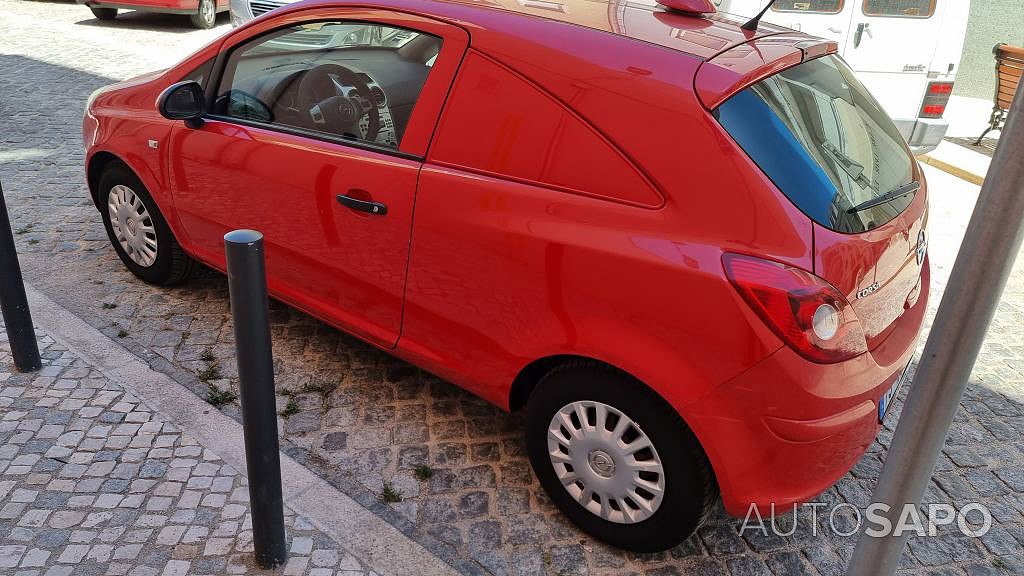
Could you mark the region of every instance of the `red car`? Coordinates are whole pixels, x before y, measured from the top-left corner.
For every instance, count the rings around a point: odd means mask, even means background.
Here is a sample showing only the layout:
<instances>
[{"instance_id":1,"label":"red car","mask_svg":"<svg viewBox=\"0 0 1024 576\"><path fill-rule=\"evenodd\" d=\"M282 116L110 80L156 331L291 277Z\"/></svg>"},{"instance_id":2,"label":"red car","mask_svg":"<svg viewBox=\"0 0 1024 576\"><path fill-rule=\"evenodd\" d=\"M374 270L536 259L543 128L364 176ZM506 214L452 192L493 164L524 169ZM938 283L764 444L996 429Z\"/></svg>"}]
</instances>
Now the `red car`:
<instances>
[{"instance_id":1,"label":"red car","mask_svg":"<svg viewBox=\"0 0 1024 576\"><path fill-rule=\"evenodd\" d=\"M189 15L194 27L202 29L214 28L216 21L216 14L229 10L229 0L77 0L78 4L83 4L89 7L95 17L100 20L111 20L115 19L119 10L126 10Z\"/></svg>"},{"instance_id":2,"label":"red car","mask_svg":"<svg viewBox=\"0 0 1024 576\"><path fill-rule=\"evenodd\" d=\"M510 410L526 409L526 443L535 472L554 502L577 524L603 540L633 550L663 550L692 534L720 492L727 510L735 515L810 500L844 476L872 443L909 362L925 315L929 283L926 186L920 168L892 122L834 51L835 44L763 23L750 32L702 1L669 0L677 9L634 0L497 1L319 0L288 6L234 30L170 69L102 89L90 97L84 121L88 186L118 255L132 272L149 283L170 284L186 278L194 260L224 270L224 233L247 227L264 233L271 295Z\"/></svg>"}]
</instances>

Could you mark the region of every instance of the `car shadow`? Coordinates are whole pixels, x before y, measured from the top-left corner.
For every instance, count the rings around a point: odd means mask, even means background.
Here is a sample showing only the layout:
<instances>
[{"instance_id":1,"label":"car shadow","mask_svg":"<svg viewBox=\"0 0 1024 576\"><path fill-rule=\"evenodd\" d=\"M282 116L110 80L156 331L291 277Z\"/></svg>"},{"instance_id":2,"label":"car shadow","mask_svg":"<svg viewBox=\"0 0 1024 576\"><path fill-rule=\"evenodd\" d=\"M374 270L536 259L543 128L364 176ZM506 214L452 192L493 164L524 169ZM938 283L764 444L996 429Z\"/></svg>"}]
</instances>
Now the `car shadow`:
<instances>
[{"instance_id":1,"label":"car shadow","mask_svg":"<svg viewBox=\"0 0 1024 576\"><path fill-rule=\"evenodd\" d=\"M106 21L95 18L88 18L74 23L78 25L102 28L116 28L145 31L176 32L186 33L203 31L192 26L188 15L176 14L168 14L144 11L127 11L119 10L117 17L113 20ZM217 14L217 22L213 30L226 31L229 27L229 16L227 12ZM83 6L83 10L88 14L87 7Z\"/></svg>"}]
</instances>

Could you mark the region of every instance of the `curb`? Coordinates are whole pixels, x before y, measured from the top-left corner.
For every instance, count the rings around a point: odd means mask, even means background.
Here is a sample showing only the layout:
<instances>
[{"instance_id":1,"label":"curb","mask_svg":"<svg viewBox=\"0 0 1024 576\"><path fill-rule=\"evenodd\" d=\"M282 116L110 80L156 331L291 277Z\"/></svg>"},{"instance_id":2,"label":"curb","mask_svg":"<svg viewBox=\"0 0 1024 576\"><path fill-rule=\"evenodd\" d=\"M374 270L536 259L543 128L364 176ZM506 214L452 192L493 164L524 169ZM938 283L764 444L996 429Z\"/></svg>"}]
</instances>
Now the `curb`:
<instances>
[{"instance_id":1,"label":"curb","mask_svg":"<svg viewBox=\"0 0 1024 576\"><path fill-rule=\"evenodd\" d=\"M984 181L984 177L971 172L930 156L927 154L916 157L920 162L927 164L963 180L979 186L983 185Z\"/></svg>"}]
</instances>

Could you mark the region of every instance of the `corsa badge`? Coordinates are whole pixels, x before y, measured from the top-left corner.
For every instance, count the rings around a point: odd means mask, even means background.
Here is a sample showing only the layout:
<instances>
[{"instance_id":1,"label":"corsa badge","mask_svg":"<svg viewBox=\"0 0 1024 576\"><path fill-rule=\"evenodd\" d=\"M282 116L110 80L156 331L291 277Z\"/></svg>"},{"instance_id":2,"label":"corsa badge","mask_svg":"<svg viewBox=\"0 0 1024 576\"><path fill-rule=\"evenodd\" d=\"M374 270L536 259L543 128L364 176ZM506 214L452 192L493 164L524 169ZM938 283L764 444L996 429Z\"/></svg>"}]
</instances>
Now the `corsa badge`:
<instances>
[{"instance_id":1,"label":"corsa badge","mask_svg":"<svg viewBox=\"0 0 1024 576\"><path fill-rule=\"evenodd\" d=\"M870 285L856 293L856 298L859 299L863 298L872 294L880 288L880 284L877 282L875 282Z\"/></svg>"}]
</instances>

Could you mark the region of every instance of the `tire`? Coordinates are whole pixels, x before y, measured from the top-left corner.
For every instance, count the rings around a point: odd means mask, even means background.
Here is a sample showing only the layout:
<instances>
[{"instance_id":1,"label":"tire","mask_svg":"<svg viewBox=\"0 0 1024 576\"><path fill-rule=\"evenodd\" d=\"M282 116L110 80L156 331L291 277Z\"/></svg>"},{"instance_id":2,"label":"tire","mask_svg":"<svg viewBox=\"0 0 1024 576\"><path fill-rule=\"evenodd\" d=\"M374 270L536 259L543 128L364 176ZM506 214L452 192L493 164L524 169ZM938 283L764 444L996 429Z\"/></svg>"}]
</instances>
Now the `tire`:
<instances>
[{"instance_id":1,"label":"tire","mask_svg":"<svg viewBox=\"0 0 1024 576\"><path fill-rule=\"evenodd\" d=\"M99 181L99 205L104 225L111 243L124 265L136 276L148 283L158 285L170 285L181 281L188 277L195 263L182 249L172 234L171 230L148 191L136 175L123 162L115 161L106 167ZM149 216L136 219L133 225L122 221L116 208L112 208L111 195L116 197L113 203L123 207L128 215L133 202L125 200L133 195L142 207L135 209L135 215L143 214ZM133 248L131 240L137 238L148 246L142 238L155 242L151 256ZM130 255L119 239L115 226L119 230L135 256Z\"/></svg>"},{"instance_id":2,"label":"tire","mask_svg":"<svg viewBox=\"0 0 1024 576\"><path fill-rule=\"evenodd\" d=\"M216 7L215 0L200 0L198 6L197 13L190 15L191 22L194 27L200 29L209 29L214 27L216 23Z\"/></svg>"},{"instance_id":3,"label":"tire","mask_svg":"<svg viewBox=\"0 0 1024 576\"><path fill-rule=\"evenodd\" d=\"M90 9L93 14L97 19L107 21L115 19L117 15L118 11L116 8L100 8L94 7Z\"/></svg>"},{"instance_id":4,"label":"tire","mask_svg":"<svg viewBox=\"0 0 1024 576\"><path fill-rule=\"evenodd\" d=\"M529 399L526 418L526 443L532 466L542 486L559 509L582 530L609 544L634 552L654 552L669 549L690 537L703 522L718 495L717 486L708 459L696 438L674 409L641 382L612 368L585 362L576 362L554 369L538 384ZM623 444L606 442L604 436L568 441L569 431L560 425L563 440L549 440L549 427L562 410L589 404L584 412L592 430L599 430L598 409L620 414L627 419L621 439L630 441ZM645 434L654 450L633 452L632 458L647 465L640 473L648 486L659 485L663 488L660 502L654 490L617 491L630 499L600 498L588 500L594 511L584 507L576 497L586 499L584 487L603 494L615 494L620 481L628 485L638 468L631 469L615 446L637 446ZM577 463L582 470L569 466L561 469L561 474L579 478L582 484L571 484L578 493L573 495L560 479L551 452L561 452L560 461ZM622 420L607 416L606 426L617 430ZM646 508L629 506L631 501L645 499ZM582 434L578 417L574 420L570 417L570 425ZM659 461L661 474L650 472ZM623 507L629 510L629 524ZM577 442L570 450L567 442ZM609 446L608 454L600 449Z\"/></svg>"}]
</instances>

